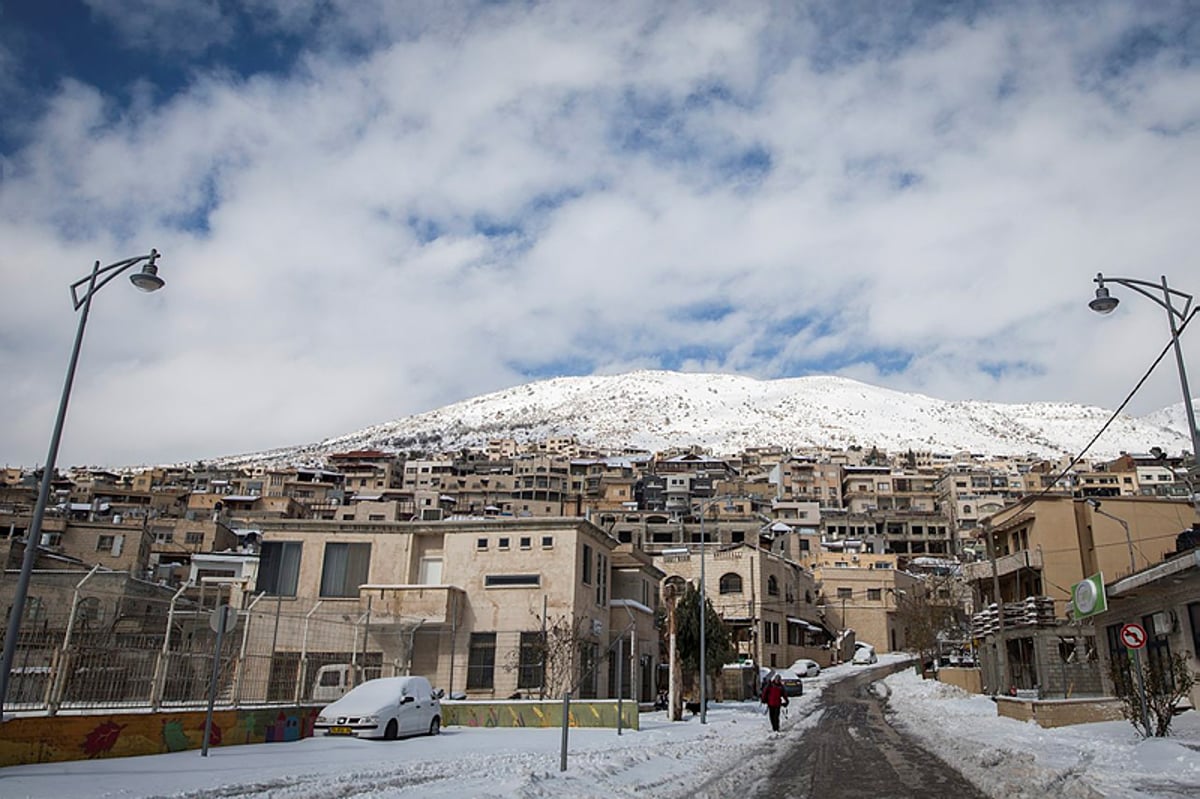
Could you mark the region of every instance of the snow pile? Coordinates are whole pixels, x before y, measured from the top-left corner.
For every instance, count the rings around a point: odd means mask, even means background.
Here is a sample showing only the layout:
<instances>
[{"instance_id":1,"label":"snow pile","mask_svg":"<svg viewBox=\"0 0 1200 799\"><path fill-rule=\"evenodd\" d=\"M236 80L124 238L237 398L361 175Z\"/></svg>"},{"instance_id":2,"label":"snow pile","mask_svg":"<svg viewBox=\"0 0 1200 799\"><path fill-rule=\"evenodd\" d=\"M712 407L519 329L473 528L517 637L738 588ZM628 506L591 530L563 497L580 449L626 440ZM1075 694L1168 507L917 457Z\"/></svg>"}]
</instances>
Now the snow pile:
<instances>
[{"instance_id":1,"label":"snow pile","mask_svg":"<svg viewBox=\"0 0 1200 799\"><path fill-rule=\"evenodd\" d=\"M1045 797L1167 797L1200 795L1200 714L1192 710L1175 719L1172 738L1142 740L1126 720L1044 729L1034 723L999 717L990 698L970 694L934 680L923 680L912 671L903 671L884 680L891 693L888 703L889 720L964 774L983 791L993 796L1038 799Z\"/></svg>"},{"instance_id":2,"label":"snow pile","mask_svg":"<svg viewBox=\"0 0 1200 799\"><path fill-rule=\"evenodd\" d=\"M27 796L58 799L155 796L203 797L208 796L285 799L368 799L408 796L430 799L462 799L466 797L571 797L605 799L620 797L722 797L734 794L769 773L785 742L815 722L816 690L792 701L781 735L774 737L758 702L715 703L710 706L707 726L685 712L684 722L670 723L663 712L641 714L641 731L571 728L567 772L560 771L561 729L499 729L446 727L440 736L385 742L319 737L286 744L262 744L211 749L208 759L193 751L152 756L13 767L3 771L5 799Z\"/></svg>"}]
</instances>

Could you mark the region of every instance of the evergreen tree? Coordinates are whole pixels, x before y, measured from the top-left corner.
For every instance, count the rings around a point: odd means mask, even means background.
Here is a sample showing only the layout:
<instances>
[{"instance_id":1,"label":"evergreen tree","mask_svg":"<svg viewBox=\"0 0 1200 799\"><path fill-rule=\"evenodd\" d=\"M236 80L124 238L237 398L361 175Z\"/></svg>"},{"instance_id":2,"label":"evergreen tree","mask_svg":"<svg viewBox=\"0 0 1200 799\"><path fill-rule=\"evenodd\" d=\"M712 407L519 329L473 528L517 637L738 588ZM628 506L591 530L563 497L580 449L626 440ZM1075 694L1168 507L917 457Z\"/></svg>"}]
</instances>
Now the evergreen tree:
<instances>
[{"instance_id":1,"label":"evergreen tree","mask_svg":"<svg viewBox=\"0 0 1200 799\"><path fill-rule=\"evenodd\" d=\"M677 606L676 617L676 642L682 667L687 674L699 675L700 632L699 591L688 582ZM719 676L723 665L736 660L736 651L733 645L729 630L706 596L705 601L705 636L706 642L705 667L710 679Z\"/></svg>"}]
</instances>

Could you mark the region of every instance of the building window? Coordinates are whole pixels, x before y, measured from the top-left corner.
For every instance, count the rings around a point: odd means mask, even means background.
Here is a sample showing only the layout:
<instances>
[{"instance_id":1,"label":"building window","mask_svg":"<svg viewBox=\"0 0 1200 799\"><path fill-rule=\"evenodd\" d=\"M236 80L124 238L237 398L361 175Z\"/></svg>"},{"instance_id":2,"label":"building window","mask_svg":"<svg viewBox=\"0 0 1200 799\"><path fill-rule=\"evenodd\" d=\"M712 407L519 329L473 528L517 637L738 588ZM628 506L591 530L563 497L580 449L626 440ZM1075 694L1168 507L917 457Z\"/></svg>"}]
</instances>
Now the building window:
<instances>
[{"instance_id":1,"label":"building window","mask_svg":"<svg viewBox=\"0 0 1200 799\"><path fill-rule=\"evenodd\" d=\"M767 583L767 592L769 596L779 596L779 587L777 578L773 575L769 575Z\"/></svg>"},{"instance_id":2,"label":"building window","mask_svg":"<svg viewBox=\"0 0 1200 799\"><path fill-rule=\"evenodd\" d=\"M525 536L519 538L519 545L522 550L527 550L531 549L531 537Z\"/></svg>"},{"instance_id":3,"label":"building window","mask_svg":"<svg viewBox=\"0 0 1200 799\"><path fill-rule=\"evenodd\" d=\"M302 547L302 542L280 542L270 541L262 543L259 558L259 566L256 590L277 596L295 596L297 591L298 578Z\"/></svg>"},{"instance_id":4,"label":"building window","mask_svg":"<svg viewBox=\"0 0 1200 799\"><path fill-rule=\"evenodd\" d=\"M867 600L878 601L882 599L882 590L878 588L867 588Z\"/></svg>"},{"instance_id":5,"label":"building window","mask_svg":"<svg viewBox=\"0 0 1200 799\"><path fill-rule=\"evenodd\" d=\"M542 689L543 655L542 635L538 632L522 632L520 638L518 681L517 688L522 689Z\"/></svg>"},{"instance_id":6,"label":"building window","mask_svg":"<svg viewBox=\"0 0 1200 799\"><path fill-rule=\"evenodd\" d=\"M97 539L96 551L111 551L114 545L115 537L114 535L100 535Z\"/></svg>"},{"instance_id":7,"label":"building window","mask_svg":"<svg viewBox=\"0 0 1200 799\"><path fill-rule=\"evenodd\" d=\"M472 633L470 637L467 674L467 689L491 689L494 685L494 672L496 637L495 633Z\"/></svg>"},{"instance_id":8,"label":"building window","mask_svg":"<svg viewBox=\"0 0 1200 799\"><path fill-rule=\"evenodd\" d=\"M535 587L540 585L540 575L536 574L499 574L495 575L486 575L484 581L485 587Z\"/></svg>"},{"instance_id":9,"label":"building window","mask_svg":"<svg viewBox=\"0 0 1200 799\"><path fill-rule=\"evenodd\" d=\"M602 606L607 603L607 588L608 580L607 557L598 553L596 559L596 604Z\"/></svg>"},{"instance_id":10,"label":"building window","mask_svg":"<svg viewBox=\"0 0 1200 799\"><path fill-rule=\"evenodd\" d=\"M847 587L837 587L837 598L842 599L848 599L852 598L852 589Z\"/></svg>"},{"instance_id":11,"label":"building window","mask_svg":"<svg viewBox=\"0 0 1200 799\"><path fill-rule=\"evenodd\" d=\"M590 586L592 582L592 548L585 543L582 548L582 583Z\"/></svg>"},{"instance_id":12,"label":"building window","mask_svg":"<svg viewBox=\"0 0 1200 799\"><path fill-rule=\"evenodd\" d=\"M204 533L201 531L190 531L185 533L185 543L189 545L202 545L204 542Z\"/></svg>"},{"instance_id":13,"label":"building window","mask_svg":"<svg viewBox=\"0 0 1200 799\"><path fill-rule=\"evenodd\" d=\"M478 551L484 551L488 549L488 538L478 538L476 543L476 547Z\"/></svg>"},{"instance_id":14,"label":"building window","mask_svg":"<svg viewBox=\"0 0 1200 799\"><path fill-rule=\"evenodd\" d=\"M763 625L764 643L768 645L776 644L780 644L780 627L778 622L772 622L764 621Z\"/></svg>"},{"instance_id":15,"label":"building window","mask_svg":"<svg viewBox=\"0 0 1200 799\"><path fill-rule=\"evenodd\" d=\"M728 573L721 576L719 583L719 594L740 594L743 590L743 583L742 578L739 574L733 573Z\"/></svg>"},{"instance_id":16,"label":"building window","mask_svg":"<svg viewBox=\"0 0 1200 799\"><path fill-rule=\"evenodd\" d=\"M553 536L543 536L541 540L541 545L542 549L552 549L554 545L554 541Z\"/></svg>"},{"instance_id":17,"label":"building window","mask_svg":"<svg viewBox=\"0 0 1200 799\"><path fill-rule=\"evenodd\" d=\"M503 550L508 550L510 547L510 539L507 537L500 537L498 540L498 549Z\"/></svg>"},{"instance_id":18,"label":"building window","mask_svg":"<svg viewBox=\"0 0 1200 799\"><path fill-rule=\"evenodd\" d=\"M368 582L368 576L371 547L370 543L326 543L320 590L321 597L358 597L359 586Z\"/></svg>"}]
</instances>

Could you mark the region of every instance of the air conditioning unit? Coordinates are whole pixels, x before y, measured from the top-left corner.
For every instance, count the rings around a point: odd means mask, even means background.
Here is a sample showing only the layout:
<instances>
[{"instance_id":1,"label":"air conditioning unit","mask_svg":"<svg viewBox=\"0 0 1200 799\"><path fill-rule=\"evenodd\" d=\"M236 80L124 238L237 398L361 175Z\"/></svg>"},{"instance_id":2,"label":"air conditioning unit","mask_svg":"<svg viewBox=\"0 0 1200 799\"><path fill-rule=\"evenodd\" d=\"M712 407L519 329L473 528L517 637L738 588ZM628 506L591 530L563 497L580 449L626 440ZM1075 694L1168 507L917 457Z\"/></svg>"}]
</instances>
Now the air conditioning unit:
<instances>
[{"instance_id":1,"label":"air conditioning unit","mask_svg":"<svg viewBox=\"0 0 1200 799\"><path fill-rule=\"evenodd\" d=\"M599 636L603 631L603 621L595 618L592 622L592 630L593 634Z\"/></svg>"},{"instance_id":2,"label":"air conditioning unit","mask_svg":"<svg viewBox=\"0 0 1200 799\"><path fill-rule=\"evenodd\" d=\"M422 521L441 521L443 518L443 510L440 508L421 508L420 519Z\"/></svg>"}]
</instances>

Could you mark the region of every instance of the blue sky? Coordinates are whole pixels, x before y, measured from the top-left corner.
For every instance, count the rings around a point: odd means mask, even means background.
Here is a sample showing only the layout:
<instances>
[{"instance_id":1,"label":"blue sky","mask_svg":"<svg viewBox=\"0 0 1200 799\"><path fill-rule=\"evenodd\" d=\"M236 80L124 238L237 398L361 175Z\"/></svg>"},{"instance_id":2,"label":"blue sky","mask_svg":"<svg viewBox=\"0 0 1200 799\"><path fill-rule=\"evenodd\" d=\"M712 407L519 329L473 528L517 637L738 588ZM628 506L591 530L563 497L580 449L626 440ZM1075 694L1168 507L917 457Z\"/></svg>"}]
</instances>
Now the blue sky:
<instances>
[{"instance_id":1,"label":"blue sky","mask_svg":"<svg viewBox=\"0 0 1200 799\"><path fill-rule=\"evenodd\" d=\"M1200 291L1193 218L1200 177L1200 5L1193 2L508 3L359 0L32 0L0 3L0 355L6 423L0 430L0 462L31 465L43 459L75 323L65 288L91 267L158 248L167 289L145 297L114 283L98 300L91 319L59 463L113 465L196 459L312 441L540 377L659 368L779 377L830 373L944 398L1118 404L1168 337L1161 309L1137 296L1105 319L1086 310L1095 272L1171 282L1185 291ZM1141 414L1180 401L1178 382L1168 361L1130 407ZM1200 334L1188 331L1185 354L1195 364Z\"/></svg>"}]
</instances>

